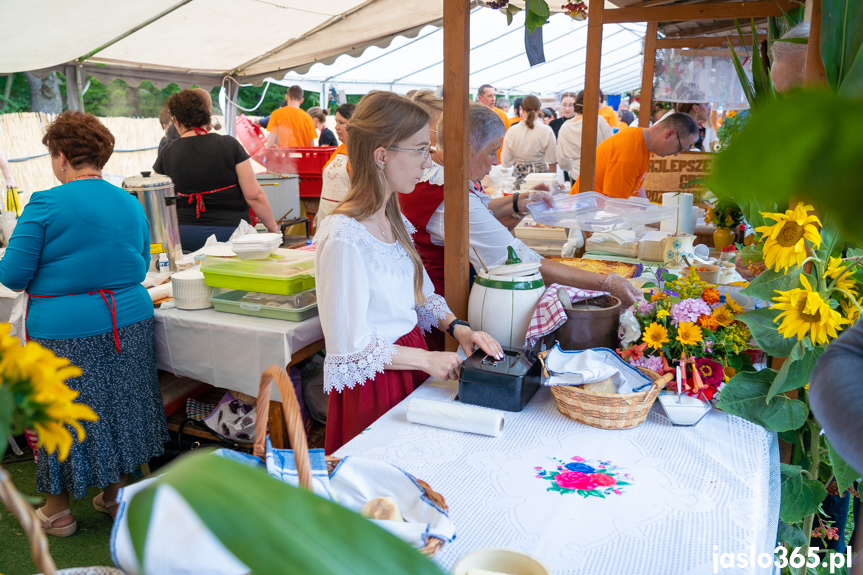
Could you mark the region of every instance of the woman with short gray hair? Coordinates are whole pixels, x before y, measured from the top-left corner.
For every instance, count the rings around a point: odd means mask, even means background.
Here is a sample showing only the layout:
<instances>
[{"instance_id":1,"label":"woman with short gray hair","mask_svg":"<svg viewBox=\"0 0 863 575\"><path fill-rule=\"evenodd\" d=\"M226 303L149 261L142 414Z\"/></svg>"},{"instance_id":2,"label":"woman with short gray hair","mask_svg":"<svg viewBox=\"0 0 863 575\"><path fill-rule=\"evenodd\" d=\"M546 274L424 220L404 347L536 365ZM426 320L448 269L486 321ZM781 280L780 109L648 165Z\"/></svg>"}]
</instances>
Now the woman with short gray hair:
<instances>
[{"instance_id":1,"label":"woman with short gray hair","mask_svg":"<svg viewBox=\"0 0 863 575\"><path fill-rule=\"evenodd\" d=\"M497 152L507 131L496 112L481 104L473 103L469 111L469 178L468 197L469 245L468 256L475 269L481 269L480 257L489 269L502 264L507 260L507 247L512 247L523 262L543 262L540 271L546 284L557 283L587 289L606 291L622 299L627 307L640 293L623 278L615 274L608 276L583 271L543 258L514 236L511 231L527 212L527 204L536 201L552 201L546 187L540 186L527 193L517 193L512 196L493 199L483 191L480 182L498 162ZM412 194L399 197L402 212L417 230L413 236L414 242L437 293L444 294L444 218L443 137L431 155L433 165L425 173ZM443 345L443 336L437 338L431 337L426 340L430 350ZM443 118L438 121L438 132L442 134Z\"/></svg>"}]
</instances>

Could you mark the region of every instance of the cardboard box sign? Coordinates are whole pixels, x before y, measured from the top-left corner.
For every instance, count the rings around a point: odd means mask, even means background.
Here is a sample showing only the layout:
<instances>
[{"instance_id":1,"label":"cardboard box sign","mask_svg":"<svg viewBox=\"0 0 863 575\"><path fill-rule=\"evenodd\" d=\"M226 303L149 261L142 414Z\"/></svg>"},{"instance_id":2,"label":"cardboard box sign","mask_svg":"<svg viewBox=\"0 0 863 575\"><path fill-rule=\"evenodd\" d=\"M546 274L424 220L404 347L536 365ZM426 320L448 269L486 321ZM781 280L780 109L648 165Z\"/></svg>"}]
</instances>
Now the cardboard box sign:
<instances>
[{"instance_id":1,"label":"cardboard box sign","mask_svg":"<svg viewBox=\"0 0 863 575\"><path fill-rule=\"evenodd\" d=\"M655 202L661 202L661 193L677 191L691 179L706 177L712 169L716 154L707 152L683 152L676 156L659 157L651 154L644 182L645 191L648 198ZM685 191L694 192L703 190L703 186L692 186Z\"/></svg>"}]
</instances>

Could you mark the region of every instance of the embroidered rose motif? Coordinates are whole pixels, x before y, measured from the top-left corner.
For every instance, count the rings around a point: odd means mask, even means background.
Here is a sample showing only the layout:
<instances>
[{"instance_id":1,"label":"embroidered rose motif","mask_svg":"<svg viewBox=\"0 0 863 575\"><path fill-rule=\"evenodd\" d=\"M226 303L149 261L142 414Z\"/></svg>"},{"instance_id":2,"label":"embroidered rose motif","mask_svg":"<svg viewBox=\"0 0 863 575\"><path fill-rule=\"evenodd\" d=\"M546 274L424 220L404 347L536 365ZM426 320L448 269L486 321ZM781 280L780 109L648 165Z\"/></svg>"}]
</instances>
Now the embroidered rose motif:
<instances>
[{"instance_id":1,"label":"embroidered rose motif","mask_svg":"<svg viewBox=\"0 0 863 575\"><path fill-rule=\"evenodd\" d=\"M535 478L548 481L552 484L546 491L556 491L562 494L577 494L586 498L591 497L605 498L611 495L624 495L623 487L631 485L632 476L618 471L619 468L610 461L588 460L579 456L573 456L568 461L556 458L550 460L554 463L548 469L537 466L531 470Z\"/></svg>"}]
</instances>

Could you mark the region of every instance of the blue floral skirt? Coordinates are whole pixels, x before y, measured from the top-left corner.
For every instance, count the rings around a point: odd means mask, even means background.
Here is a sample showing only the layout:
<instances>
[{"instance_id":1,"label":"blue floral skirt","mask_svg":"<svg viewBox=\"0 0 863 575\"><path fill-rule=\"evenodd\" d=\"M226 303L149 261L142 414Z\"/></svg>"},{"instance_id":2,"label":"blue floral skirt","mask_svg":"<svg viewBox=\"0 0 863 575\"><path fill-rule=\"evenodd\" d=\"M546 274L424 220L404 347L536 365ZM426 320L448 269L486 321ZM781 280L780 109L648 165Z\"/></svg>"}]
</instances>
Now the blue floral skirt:
<instances>
[{"instance_id":1,"label":"blue floral skirt","mask_svg":"<svg viewBox=\"0 0 863 575\"><path fill-rule=\"evenodd\" d=\"M121 352L117 352L112 332L83 338L57 340L30 338L61 357L66 357L84 373L80 376L66 381L67 386L81 393L75 401L89 406L100 416L97 422L81 422L86 432L84 443L75 442L67 459L60 463L56 454L50 455L41 447L37 460L37 491L56 495L65 490L76 498L82 498L90 486L104 487L120 480L121 474L130 474L137 466L164 452L164 444L169 438L157 373L154 340L154 320L151 318L119 329Z\"/></svg>"}]
</instances>

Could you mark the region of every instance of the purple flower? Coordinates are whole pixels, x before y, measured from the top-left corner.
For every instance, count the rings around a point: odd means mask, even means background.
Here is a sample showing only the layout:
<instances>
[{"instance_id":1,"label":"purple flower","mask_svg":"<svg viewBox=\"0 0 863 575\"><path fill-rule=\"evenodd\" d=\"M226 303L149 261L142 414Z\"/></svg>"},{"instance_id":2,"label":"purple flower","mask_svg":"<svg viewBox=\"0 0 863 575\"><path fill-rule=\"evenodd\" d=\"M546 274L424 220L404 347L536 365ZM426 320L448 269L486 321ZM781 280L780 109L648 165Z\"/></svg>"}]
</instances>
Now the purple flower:
<instances>
[{"instance_id":1,"label":"purple flower","mask_svg":"<svg viewBox=\"0 0 863 575\"><path fill-rule=\"evenodd\" d=\"M637 313L643 316L648 316L652 314L654 310L656 303L645 300L641 300L636 303L637 309Z\"/></svg>"},{"instance_id":2,"label":"purple flower","mask_svg":"<svg viewBox=\"0 0 863 575\"><path fill-rule=\"evenodd\" d=\"M643 356L642 358L634 359L631 355L628 362L635 367L640 367L652 370L660 374L662 370L662 361L660 357L656 356Z\"/></svg>"},{"instance_id":3,"label":"purple flower","mask_svg":"<svg viewBox=\"0 0 863 575\"><path fill-rule=\"evenodd\" d=\"M700 299L689 298L681 301L672 305L670 309L670 313L672 317L672 324L676 327L681 322L687 322L696 323L699 317L703 315L711 315L712 311L710 305Z\"/></svg>"}]
</instances>

